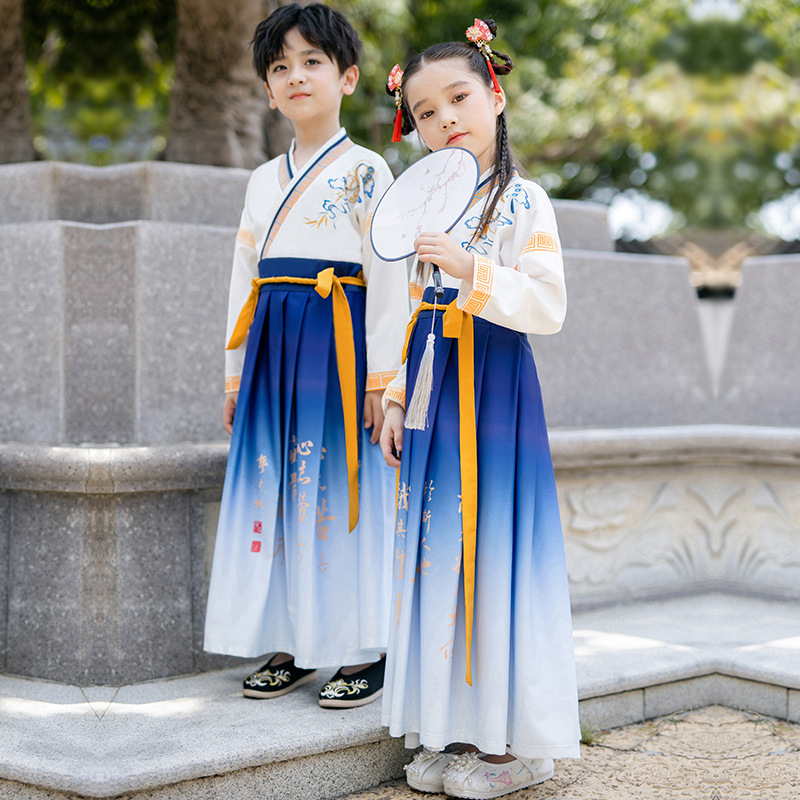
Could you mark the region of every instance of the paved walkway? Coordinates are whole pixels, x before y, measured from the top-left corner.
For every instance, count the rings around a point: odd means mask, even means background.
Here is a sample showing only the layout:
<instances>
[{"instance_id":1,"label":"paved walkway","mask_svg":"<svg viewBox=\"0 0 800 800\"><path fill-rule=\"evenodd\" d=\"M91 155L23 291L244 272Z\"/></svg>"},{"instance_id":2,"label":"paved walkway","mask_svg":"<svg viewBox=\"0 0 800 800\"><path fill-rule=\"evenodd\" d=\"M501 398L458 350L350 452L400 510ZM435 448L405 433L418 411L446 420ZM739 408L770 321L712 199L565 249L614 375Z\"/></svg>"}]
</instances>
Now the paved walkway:
<instances>
[{"instance_id":1,"label":"paved walkway","mask_svg":"<svg viewBox=\"0 0 800 800\"><path fill-rule=\"evenodd\" d=\"M775 719L718 707L709 708L663 718L641 725L633 725L605 732L594 746L582 746L582 759L557 761L554 780L508 796L514 800L708 800L796 800L800 794L800 725L790 725ZM347 800L439 800L447 795L422 794L409 789L404 781L394 781L369 790L349 795Z\"/></svg>"}]
</instances>

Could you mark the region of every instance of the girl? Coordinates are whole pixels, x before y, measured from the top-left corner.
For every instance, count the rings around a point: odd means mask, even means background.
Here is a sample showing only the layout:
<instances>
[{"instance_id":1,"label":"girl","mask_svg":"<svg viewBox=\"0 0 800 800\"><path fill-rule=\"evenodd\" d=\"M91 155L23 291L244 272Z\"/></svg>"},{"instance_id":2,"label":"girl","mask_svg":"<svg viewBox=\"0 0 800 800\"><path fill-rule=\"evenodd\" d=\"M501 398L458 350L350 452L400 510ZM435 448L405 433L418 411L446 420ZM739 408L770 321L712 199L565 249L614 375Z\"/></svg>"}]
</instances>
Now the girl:
<instances>
[{"instance_id":1,"label":"girl","mask_svg":"<svg viewBox=\"0 0 800 800\"><path fill-rule=\"evenodd\" d=\"M509 146L504 110L506 100L494 73L507 74L514 65L506 55L492 52L488 44L496 29L492 20L478 21L466 32L469 42L436 44L411 60L404 73L395 68L389 85L398 98L398 128L407 133L414 129L431 150L458 145L477 157L482 175L472 206L450 233L425 232L414 242L419 261L440 266L446 294L436 311L433 374L427 428L404 431L405 400L412 397L433 313L433 289L429 274L411 281L411 298L422 299L410 323L405 364L387 389L381 444L387 464L400 468L395 541L394 612L385 683L383 721L395 736L405 734L407 746L426 746L407 768L408 784L417 789L470 798L493 798L551 778L555 757L579 757L579 732L571 621L559 512L538 379L527 334L550 334L560 330L566 307L563 267L553 209L543 189L518 175ZM472 743L459 756L440 752L450 742Z\"/></svg>"}]
</instances>

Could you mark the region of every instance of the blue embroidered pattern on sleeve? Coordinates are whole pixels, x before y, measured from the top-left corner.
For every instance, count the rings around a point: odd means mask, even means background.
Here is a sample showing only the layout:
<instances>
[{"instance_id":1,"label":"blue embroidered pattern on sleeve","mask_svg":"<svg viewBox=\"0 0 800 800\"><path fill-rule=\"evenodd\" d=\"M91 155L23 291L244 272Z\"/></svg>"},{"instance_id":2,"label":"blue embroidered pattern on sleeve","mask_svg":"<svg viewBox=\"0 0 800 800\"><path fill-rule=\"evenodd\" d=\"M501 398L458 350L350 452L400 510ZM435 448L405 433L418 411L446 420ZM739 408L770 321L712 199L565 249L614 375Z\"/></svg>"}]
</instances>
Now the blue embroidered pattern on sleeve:
<instances>
[{"instance_id":1,"label":"blue embroidered pattern on sleeve","mask_svg":"<svg viewBox=\"0 0 800 800\"><path fill-rule=\"evenodd\" d=\"M492 235L496 232L498 228L513 224L513 220L502 214L499 209L502 204L507 202L509 206L509 212L514 215L517 204L526 209L530 209L530 199L526 190L520 184L515 184L512 191L506 192L500 200L493 213L492 219L486 232L474 243L467 241L462 242L462 246L466 251L487 257L494 244L494 239ZM467 219L464 223L469 230L476 230L480 222L480 215Z\"/></svg>"},{"instance_id":2,"label":"blue embroidered pattern on sleeve","mask_svg":"<svg viewBox=\"0 0 800 800\"><path fill-rule=\"evenodd\" d=\"M306 224L313 225L320 227L331 221L335 229L337 217L348 215L355 205L363 202L362 191L368 198L372 198L375 188L374 167L363 162L359 162L348 175L337 178L332 178L327 181L328 185L335 193L334 198L323 200L322 209L316 219L305 217Z\"/></svg>"},{"instance_id":3,"label":"blue embroidered pattern on sleeve","mask_svg":"<svg viewBox=\"0 0 800 800\"><path fill-rule=\"evenodd\" d=\"M517 184L507 198L509 203L510 213L515 213L516 203L526 209L530 209L530 200L527 192L521 185Z\"/></svg>"},{"instance_id":4,"label":"blue embroidered pattern on sleeve","mask_svg":"<svg viewBox=\"0 0 800 800\"><path fill-rule=\"evenodd\" d=\"M462 247L469 252L475 253L479 255L488 256L494 244L494 235L499 228L509 225L513 225L513 220L503 215L496 209L486 232L475 242L470 243L469 241L462 242ZM470 230L476 230L480 223L480 215L477 215L464 221L465 226Z\"/></svg>"}]
</instances>

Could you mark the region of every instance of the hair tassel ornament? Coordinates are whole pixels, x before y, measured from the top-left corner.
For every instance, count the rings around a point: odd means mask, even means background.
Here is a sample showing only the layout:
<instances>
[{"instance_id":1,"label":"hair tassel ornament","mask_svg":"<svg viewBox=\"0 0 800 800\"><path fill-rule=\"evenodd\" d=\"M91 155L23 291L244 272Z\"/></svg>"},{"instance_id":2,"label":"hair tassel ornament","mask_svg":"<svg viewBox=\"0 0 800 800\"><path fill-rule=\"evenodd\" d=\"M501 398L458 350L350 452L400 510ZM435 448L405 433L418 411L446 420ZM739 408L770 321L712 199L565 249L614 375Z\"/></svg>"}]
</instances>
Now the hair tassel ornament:
<instances>
[{"instance_id":1,"label":"hair tassel ornament","mask_svg":"<svg viewBox=\"0 0 800 800\"><path fill-rule=\"evenodd\" d=\"M497 92L501 91L491 59L493 54L491 49L489 43L494 37L486 23L480 19L475 19L473 25L466 29L466 37L469 41L473 42L484 57L491 77L494 90Z\"/></svg>"},{"instance_id":2,"label":"hair tassel ornament","mask_svg":"<svg viewBox=\"0 0 800 800\"><path fill-rule=\"evenodd\" d=\"M402 83L403 71L397 63L391 70L387 83L390 92L394 92L397 111L395 116L393 132L391 142L400 142L402 137Z\"/></svg>"}]
</instances>

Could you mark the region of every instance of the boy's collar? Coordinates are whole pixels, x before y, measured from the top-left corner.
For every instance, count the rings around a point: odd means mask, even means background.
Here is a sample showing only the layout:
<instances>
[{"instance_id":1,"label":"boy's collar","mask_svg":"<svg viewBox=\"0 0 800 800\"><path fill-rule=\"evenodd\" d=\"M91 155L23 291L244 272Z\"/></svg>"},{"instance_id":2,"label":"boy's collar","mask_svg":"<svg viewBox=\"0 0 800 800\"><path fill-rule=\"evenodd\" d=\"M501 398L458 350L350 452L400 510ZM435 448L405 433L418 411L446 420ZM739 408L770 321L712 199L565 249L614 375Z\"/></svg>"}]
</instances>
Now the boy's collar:
<instances>
[{"instance_id":1,"label":"boy's collar","mask_svg":"<svg viewBox=\"0 0 800 800\"><path fill-rule=\"evenodd\" d=\"M305 170L309 165L313 163L319 158L320 154L330 147L335 142L348 134L343 126L338 131L324 143L317 150L308 160L303 166L302 170ZM287 153L289 164L293 175L297 174L298 170L295 165L294 154L297 139L293 137L290 143Z\"/></svg>"}]
</instances>

